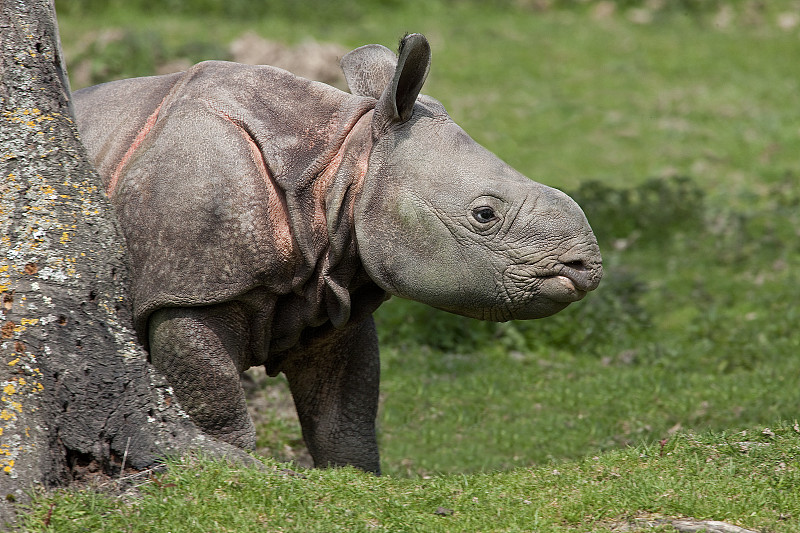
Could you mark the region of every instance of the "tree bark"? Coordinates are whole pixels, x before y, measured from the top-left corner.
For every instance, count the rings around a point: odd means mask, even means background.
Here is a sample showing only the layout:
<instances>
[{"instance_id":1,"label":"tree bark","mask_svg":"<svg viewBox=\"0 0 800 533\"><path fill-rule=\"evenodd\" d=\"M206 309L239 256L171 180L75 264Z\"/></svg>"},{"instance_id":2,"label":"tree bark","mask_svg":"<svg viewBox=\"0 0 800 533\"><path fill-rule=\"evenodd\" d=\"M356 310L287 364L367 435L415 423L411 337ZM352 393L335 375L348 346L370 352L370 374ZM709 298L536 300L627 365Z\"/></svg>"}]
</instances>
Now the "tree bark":
<instances>
[{"instance_id":1,"label":"tree bark","mask_svg":"<svg viewBox=\"0 0 800 533\"><path fill-rule=\"evenodd\" d=\"M58 37L54 6L50 0L0 0L0 529L15 521L15 502L25 502L32 487L63 486L92 472L118 476L123 464L133 469L150 468L165 455L198 448L212 455L250 459L244 452L203 435L181 410L165 380L148 363L130 328L124 244L109 202L79 140L71 111L69 88Z\"/></svg>"}]
</instances>

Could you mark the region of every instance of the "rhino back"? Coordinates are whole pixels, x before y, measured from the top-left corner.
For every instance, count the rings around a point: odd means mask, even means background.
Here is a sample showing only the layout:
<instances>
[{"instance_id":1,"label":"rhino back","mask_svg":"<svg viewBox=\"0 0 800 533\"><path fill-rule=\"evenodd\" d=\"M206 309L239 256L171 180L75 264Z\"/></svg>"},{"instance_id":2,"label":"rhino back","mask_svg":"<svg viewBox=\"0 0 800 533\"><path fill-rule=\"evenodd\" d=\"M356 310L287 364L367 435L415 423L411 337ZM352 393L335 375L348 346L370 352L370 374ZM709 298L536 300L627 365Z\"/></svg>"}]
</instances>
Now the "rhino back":
<instances>
[{"instance_id":1,"label":"rhino back","mask_svg":"<svg viewBox=\"0 0 800 533\"><path fill-rule=\"evenodd\" d=\"M73 95L78 129L82 142L86 147L107 187L114 168L133 144L136 138L178 81L184 76L181 72L169 75L128 79L110 82L76 91Z\"/></svg>"}]
</instances>

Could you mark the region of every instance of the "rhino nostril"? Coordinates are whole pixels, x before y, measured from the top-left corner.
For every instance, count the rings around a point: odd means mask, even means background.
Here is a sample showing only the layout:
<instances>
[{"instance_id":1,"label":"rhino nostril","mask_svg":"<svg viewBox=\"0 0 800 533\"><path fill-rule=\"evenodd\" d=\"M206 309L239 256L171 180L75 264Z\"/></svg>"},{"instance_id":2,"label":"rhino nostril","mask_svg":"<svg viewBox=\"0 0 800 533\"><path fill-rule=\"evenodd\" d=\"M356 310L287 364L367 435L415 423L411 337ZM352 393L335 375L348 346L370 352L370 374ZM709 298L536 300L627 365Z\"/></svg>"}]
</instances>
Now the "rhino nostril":
<instances>
[{"instance_id":1,"label":"rhino nostril","mask_svg":"<svg viewBox=\"0 0 800 533\"><path fill-rule=\"evenodd\" d=\"M580 260L575 260L564 263L564 266L577 271L583 271L588 269L584 261Z\"/></svg>"}]
</instances>

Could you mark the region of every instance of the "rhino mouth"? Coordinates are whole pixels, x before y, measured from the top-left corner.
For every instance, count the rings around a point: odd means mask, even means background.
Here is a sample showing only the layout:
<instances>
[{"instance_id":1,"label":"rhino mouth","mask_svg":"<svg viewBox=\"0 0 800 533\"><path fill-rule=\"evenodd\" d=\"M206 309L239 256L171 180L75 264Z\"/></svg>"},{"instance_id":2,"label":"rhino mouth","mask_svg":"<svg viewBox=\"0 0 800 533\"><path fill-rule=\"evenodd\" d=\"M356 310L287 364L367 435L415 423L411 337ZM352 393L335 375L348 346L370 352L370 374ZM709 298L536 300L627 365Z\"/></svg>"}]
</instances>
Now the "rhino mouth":
<instances>
[{"instance_id":1,"label":"rhino mouth","mask_svg":"<svg viewBox=\"0 0 800 533\"><path fill-rule=\"evenodd\" d=\"M582 300L589 291L573 279L563 274L554 275L545 276L539 277L542 281L542 295L551 300L558 302L569 303Z\"/></svg>"},{"instance_id":2,"label":"rhino mouth","mask_svg":"<svg viewBox=\"0 0 800 533\"><path fill-rule=\"evenodd\" d=\"M590 268L580 261L559 265L555 272L541 277L546 287L552 290L552 294L546 295L557 301L571 302L580 300L589 292L597 288L602 274L600 268Z\"/></svg>"},{"instance_id":3,"label":"rhino mouth","mask_svg":"<svg viewBox=\"0 0 800 533\"><path fill-rule=\"evenodd\" d=\"M590 265L581 261L576 261L556 265L543 271L524 265L517 265L506 270L503 283L515 318L524 318L536 316L547 316L556 312L570 303L581 300L591 291L596 289L602 276L602 268L598 265Z\"/></svg>"},{"instance_id":4,"label":"rhino mouth","mask_svg":"<svg viewBox=\"0 0 800 533\"><path fill-rule=\"evenodd\" d=\"M543 295L555 301L562 302L571 302L583 299L587 293L597 288L602 276L602 271L600 267L595 268L587 267L581 260L560 265L553 272L539 277L543 283L542 289Z\"/></svg>"}]
</instances>

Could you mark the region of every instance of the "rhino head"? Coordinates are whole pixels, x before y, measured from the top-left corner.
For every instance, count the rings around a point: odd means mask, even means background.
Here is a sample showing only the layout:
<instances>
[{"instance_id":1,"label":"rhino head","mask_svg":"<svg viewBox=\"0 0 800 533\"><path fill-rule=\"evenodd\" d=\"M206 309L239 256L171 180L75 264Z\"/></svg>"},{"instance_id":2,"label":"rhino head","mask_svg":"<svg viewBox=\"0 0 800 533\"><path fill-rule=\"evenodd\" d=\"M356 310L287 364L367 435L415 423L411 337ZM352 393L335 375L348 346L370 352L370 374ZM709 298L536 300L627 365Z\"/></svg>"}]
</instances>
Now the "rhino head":
<instances>
[{"instance_id":1,"label":"rhino head","mask_svg":"<svg viewBox=\"0 0 800 533\"><path fill-rule=\"evenodd\" d=\"M373 145L361 193L354 209L354 222L360 257L371 278L387 293L419 301L456 314L492 321L540 318L556 313L598 286L602 273L602 261L595 236L580 207L566 194L528 179L469 137L448 115L442 104L430 97L419 94L430 67L430 47L424 36L413 33L402 40L398 58L386 47L370 44L352 51L342 58L342 67L352 94L378 99L371 123Z\"/></svg>"}]
</instances>

